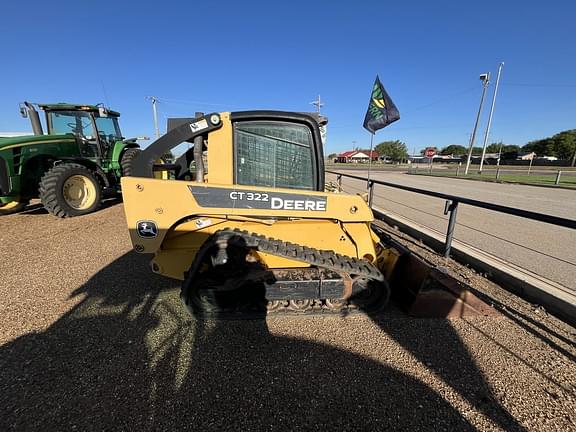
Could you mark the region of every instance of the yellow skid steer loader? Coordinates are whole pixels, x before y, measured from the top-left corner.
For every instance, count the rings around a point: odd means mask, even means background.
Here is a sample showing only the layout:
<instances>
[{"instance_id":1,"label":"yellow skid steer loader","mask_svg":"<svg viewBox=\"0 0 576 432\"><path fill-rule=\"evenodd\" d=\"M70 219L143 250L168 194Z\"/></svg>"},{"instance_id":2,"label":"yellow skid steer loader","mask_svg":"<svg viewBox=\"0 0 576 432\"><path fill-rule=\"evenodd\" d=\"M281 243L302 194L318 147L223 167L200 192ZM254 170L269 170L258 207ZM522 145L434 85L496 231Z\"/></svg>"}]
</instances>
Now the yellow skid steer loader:
<instances>
[{"instance_id":1,"label":"yellow skid steer loader","mask_svg":"<svg viewBox=\"0 0 576 432\"><path fill-rule=\"evenodd\" d=\"M194 316L202 318L230 318L250 316L255 313L346 313L358 310L369 312L381 310L386 304L390 294L387 282L399 255L396 249L385 246L372 223L373 214L363 197L326 191L320 124L326 123L324 118L309 114L273 111L248 111L202 115L189 119L171 119L168 132L133 159L133 177L122 177L122 185L127 223L135 252L155 254L150 267L156 273L182 280L182 299ZM172 164L156 165L155 161L181 143L190 143L189 149ZM165 180L154 178L158 170L169 174Z\"/></svg>"}]
</instances>

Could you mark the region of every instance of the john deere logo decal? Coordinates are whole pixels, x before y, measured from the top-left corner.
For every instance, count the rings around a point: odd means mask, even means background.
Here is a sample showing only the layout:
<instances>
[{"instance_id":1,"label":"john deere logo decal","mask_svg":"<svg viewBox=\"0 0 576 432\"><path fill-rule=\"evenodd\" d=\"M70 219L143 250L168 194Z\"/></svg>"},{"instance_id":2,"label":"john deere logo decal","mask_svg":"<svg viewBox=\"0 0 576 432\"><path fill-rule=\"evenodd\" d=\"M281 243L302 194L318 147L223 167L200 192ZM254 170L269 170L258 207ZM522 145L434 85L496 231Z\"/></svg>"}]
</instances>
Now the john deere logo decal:
<instances>
[{"instance_id":1,"label":"john deere logo decal","mask_svg":"<svg viewBox=\"0 0 576 432\"><path fill-rule=\"evenodd\" d=\"M158 230L155 222L151 221L139 221L137 224L137 231L138 235L142 238L154 238L158 235Z\"/></svg>"}]
</instances>

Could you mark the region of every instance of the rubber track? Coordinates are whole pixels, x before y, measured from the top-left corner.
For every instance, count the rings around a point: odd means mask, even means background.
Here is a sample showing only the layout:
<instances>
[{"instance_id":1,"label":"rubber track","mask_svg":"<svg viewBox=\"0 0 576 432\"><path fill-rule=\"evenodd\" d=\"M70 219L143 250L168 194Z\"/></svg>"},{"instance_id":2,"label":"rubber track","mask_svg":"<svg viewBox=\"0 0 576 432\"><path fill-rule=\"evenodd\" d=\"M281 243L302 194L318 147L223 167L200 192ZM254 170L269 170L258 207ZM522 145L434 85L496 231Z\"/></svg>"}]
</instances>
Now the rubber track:
<instances>
[{"instance_id":1,"label":"rubber track","mask_svg":"<svg viewBox=\"0 0 576 432\"><path fill-rule=\"evenodd\" d=\"M227 240L233 237L241 237L245 242L247 247L256 249L262 252L289 259L304 262L315 266L349 274L353 276L358 276L380 281L384 281L384 276L374 265L367 261L338 254L332 251L321 250L289 242L287 242L237 229L232 230L227 229L218 231L214 235L214 241L227 238Z\"/></svg>"}]
</instances>

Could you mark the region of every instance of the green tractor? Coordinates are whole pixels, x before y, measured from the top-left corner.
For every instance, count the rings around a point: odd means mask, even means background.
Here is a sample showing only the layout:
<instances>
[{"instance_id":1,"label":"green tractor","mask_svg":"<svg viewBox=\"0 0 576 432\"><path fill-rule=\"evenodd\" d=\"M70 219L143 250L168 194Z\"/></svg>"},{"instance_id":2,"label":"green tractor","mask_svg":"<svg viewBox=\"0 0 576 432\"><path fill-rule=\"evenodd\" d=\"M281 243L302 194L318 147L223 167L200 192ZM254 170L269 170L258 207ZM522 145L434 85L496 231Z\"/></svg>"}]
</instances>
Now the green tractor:
<instances>
[{"instance_id":1,"label":"green tractor","mask_svg":"<svg viewBox=\"0 0 576 432\"><path fill-rule=\"evenodd\" d=\"M0 215L21 211L34 198L39 198L47 211L58 217L72 217L94 212L100 207L103 197L119 193L121 175L130 175L132 160L140 150L135 139L123 139L118 122L119 113L98 105L50 104L33 104L25 101L20 107L21 116L30 119L34 135L0 138ZM46 134L44 134L39 115L34 105L45 112Z\"/></svg>"}]
</instances>

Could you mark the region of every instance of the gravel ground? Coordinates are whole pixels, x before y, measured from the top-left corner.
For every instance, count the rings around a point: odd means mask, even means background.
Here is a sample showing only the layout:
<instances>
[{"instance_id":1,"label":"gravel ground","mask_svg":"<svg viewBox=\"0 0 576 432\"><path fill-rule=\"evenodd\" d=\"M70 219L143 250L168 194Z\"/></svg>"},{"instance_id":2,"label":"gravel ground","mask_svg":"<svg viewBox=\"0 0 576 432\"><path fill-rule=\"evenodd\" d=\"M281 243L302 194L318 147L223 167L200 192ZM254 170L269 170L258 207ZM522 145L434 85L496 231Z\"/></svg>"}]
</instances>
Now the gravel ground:
<instances>
[{"instance_id":1,"label":"gravel ground","mask_svg":"<svg viewBox=\"0 0 576 432\"><path fill-rule=\"evenodd\" d=\"M69 220L56 220L41 210L0 218L0 408L0 430L388 430L509 430L560 431L576 430L576 331L535 306L511 296L470 270L435 256L425 248L406 239L402 240L425 258L447 268L455 276L473 285L477 292L501 311L501 316L445 320L408 318L393 306L376 319L361 316L290 318L235 322L192 322L179 303L177 283L151 274L147 267L147 258L131 252L121 205L112 204L98 213Z\"/></svg>"}]
</instances>

